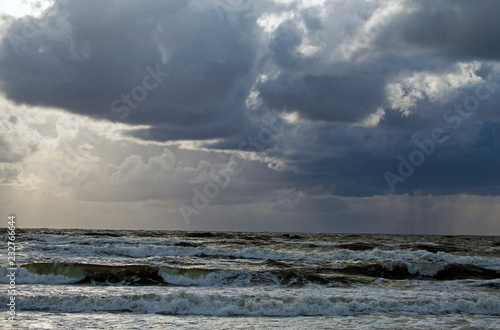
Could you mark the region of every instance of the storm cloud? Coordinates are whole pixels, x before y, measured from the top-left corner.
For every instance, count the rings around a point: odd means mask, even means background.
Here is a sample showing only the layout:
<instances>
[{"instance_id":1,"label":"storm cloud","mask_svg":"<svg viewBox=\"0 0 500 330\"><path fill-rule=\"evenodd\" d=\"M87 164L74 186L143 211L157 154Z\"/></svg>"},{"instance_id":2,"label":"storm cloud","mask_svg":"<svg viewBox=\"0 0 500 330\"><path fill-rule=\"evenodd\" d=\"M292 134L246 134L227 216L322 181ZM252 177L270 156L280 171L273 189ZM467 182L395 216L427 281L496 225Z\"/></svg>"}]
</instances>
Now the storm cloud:
<instances>
[{"instance_id":1,"label":"storm cloud","mask_svg":"<svg viewBox=\"0 0 500 330\"><path fill-rule=\"evenodd\" d=\"M41 18L25 18L13 23L1 43L0 73L3 89L7 97L18 103L60 108L79 114L131 124L141 124L157 126L169 133L159 134L159 139L200 138L214 138L236 132L244 124L242 120L244 100L252 83L253 67L257 40L256 21L241 14L236 27L218 17L213 6L199 2L171 1L167 2L149 1L138 3L132 1L112 2L89 1L84 4L77 1L70 1L55 11L49 11ZM23 31L31 28L29 38L23 37ZM157 129L147 135L157 136Z\"/></svg>"},{"instance_id":2,"label":"storm cloud","mask_svg":"<svg viewBox=\"0 0 500 330\"><path fill-rule=\"evenodd\" d=\"M0 42L0 89L7 100L18 107L35 107L41 113L58 109L63 113L82 116L106 126L113 133L103 134L103 146L87 146L94 154L85 158L92 165L80 181L66 185L79 200L112 202L190 203L194 188L202 187L232 160L240 164L242 171L210 204L211 218L223 219L218 210L238 208L244 214L247 207L282 214L315 215L320 223L327 223L328 211L355 219L353 199L394 200L439 196L440 202L457 195L500 196L500 46L500 24L492 1L328 1L324 2L276 1L85 1L60 1L40 16L9 19ZM75 137L61 137L63 131L29 127L30 136L17 148L11 131L24 126L9 114L2 117L3 132L0 138L0 176L9 183L22 173L22 162L42 151L48 158L56 156L42 149L64 142L76 144ZM269 129L273 118L280 122L280 129ZM127 145L113 157L105 155Z\"/></svg>"}]
</instances>

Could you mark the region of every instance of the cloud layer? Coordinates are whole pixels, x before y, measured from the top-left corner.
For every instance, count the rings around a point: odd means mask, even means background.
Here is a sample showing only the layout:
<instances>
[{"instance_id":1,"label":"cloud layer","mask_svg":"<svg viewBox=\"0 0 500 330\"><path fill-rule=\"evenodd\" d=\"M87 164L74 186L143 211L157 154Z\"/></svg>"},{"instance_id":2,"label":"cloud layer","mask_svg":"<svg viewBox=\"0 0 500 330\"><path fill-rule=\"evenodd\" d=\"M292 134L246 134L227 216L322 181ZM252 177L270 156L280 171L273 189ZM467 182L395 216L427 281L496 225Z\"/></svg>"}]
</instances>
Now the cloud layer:
<instances>
[{"instance_id":1,"label":"cloud layer","mask_svg":"<svg viewBox=\"0 0 500 330\"><path fill-rule=\"evenodd\" d=\"M215 219L225 210L258 205L269 214L302 214L326 221L329 212L349 217L355 200L431 196L496 196L500 195L500 47L500 22L490 1L330 1L324 2L224 1L77 1L59 1L42 16L8 20L0 46L0 88L11 107L35 109L44 119L26 119L9 110L2 113L0 144L0 176L3 184L27 184L34 159L52 171L57 162L58 179L75 199L90 202L191 204L194 189L201 189L231 161L237 162L243 171L211 201L206 213ZM99 143L84 136L84 126L100 138ZM67 123L67 113L79 117L77 124ZM272 120L279 120L280 129L271 129Z\"/></svg>"}]
</instances>

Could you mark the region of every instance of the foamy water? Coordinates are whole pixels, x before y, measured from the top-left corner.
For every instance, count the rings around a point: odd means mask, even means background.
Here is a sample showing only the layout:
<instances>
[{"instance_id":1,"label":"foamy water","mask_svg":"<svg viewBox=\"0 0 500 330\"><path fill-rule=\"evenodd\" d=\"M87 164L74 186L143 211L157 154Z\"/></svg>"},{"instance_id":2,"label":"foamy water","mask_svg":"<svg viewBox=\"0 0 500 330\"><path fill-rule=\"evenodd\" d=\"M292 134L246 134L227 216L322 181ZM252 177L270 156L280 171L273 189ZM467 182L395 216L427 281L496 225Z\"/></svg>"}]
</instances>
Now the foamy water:
<instances>
[{"instance_id":1,"label":"foamy water","mask_svg":"<svg viewBox=\"0 0 500 330\"><path fill-rule=\"evenodd\" d=\"M65 230L23 230L18 237L17 307L18 311L16 327L24 328L60 329L64 317L64 328L141 328L246 328L331 328L340 327L355 328L448 327L500 328L500 237L446 237L440 236L224 233ZM0 270L0 282L7 283L7 269L4 265ZM8 302L3 295L1 303Z\"/></svg>"}]
</instances>

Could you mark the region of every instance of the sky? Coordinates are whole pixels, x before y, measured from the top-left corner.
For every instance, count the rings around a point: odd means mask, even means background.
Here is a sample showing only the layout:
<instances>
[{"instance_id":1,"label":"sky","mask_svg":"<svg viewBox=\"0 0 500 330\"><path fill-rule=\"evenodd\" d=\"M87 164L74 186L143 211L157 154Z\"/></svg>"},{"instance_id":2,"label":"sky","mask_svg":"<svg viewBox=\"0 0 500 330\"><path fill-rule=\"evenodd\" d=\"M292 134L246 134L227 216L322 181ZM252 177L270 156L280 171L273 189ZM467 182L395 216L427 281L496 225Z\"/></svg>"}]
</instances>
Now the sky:
<instances>
[{"instance_id":1,"label":"sky","mask_svg":"<svg viewBox=\"0 0 500 330\"><path fill-rule=\"evenodd\" d=\"M500 22L497 15L500 3L484 0L445 0L441 1L373 0L288 1L282 0L112 0L108 1L88 0L2 2L0 9L0 217L16 214L19 227L177 230L443 234L500 235Z\"/></svg>"}]
</instances>

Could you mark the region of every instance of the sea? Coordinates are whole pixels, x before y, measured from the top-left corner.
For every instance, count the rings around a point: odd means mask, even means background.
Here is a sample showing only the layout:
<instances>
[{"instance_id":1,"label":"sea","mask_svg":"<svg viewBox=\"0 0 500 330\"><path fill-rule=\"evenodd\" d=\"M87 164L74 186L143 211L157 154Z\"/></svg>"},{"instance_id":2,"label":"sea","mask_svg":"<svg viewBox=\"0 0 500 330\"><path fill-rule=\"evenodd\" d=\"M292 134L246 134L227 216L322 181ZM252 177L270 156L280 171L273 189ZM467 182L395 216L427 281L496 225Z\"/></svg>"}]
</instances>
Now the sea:
<instances>
[{"instance_id":1,"label":"sea","mask_svg":"<svg viewBox=\"0 0 500 330\"><path fill-rule=\"evenodd\" d=\"M7 243L1 252L4 262L0 272L3 291L1 298L4 317L0 328L25 329L419 329L423 328L456 329L500 329L500 236L456 236L296 233L214 232L48 229L17 229L16 238L15 319L7 318L9 275L7 260ZM5 233L1 238L7 242Z\"/></svg>"}]
</instances>

